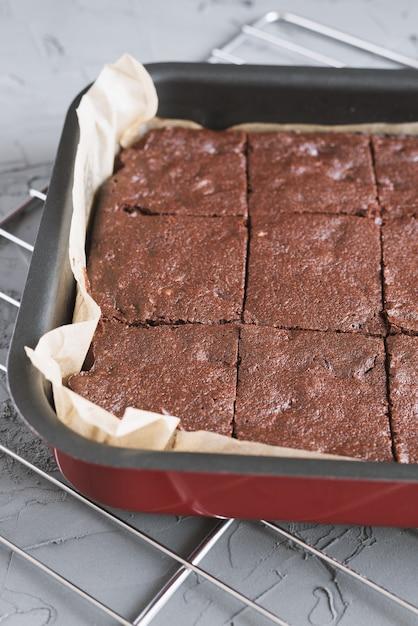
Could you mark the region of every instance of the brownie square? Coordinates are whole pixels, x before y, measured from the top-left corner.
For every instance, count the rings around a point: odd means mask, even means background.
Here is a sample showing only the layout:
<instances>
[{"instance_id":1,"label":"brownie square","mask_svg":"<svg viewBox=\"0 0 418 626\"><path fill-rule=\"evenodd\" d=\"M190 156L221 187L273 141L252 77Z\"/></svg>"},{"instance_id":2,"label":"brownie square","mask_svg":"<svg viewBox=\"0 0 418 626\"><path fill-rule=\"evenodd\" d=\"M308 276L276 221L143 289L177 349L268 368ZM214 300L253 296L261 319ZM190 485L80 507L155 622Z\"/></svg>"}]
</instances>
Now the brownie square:
<instances>
[{"instance_id":1,"label":"brownie square","mask_svg":"<svg viewBox=\"0 0 418 626\"><path fill-rule=\"evenodd\" d=\"M404 335L390 336L387 341L390 360L390 396L392 408L392 426L396 460L405 463L418 463L418 382L417 378L418 366L418 337Z\"/></svg>"},{"instance_id":2,"label":"brownie square","mask_svg":"<svg viewBox=\"0 0 418 626\"><path fill-rule=\"evenodd\" d=\"M385 309L391 332L408 331L418 331L418 221L412 217L387 221L383 227L383 248L385 291Z\"/></svg>"},{"instance_id":3,"label":"brownie square","mask_svg":"<svg viewBox=\"0 0 418 626\"><path fill-rule=\"evenodd\" d=\"M381 313L382 305L380 275L380 250L379 227L374 221L351 216L299 215L282 214L272 223L265 219L253 220L250 242L248 282L244 316L245 322L279 327L320 330L360 331L379 335L384 329Z\"/></svg>"},{"instance_id":4,"label":"brownie square","mask_svg":"<svg viewBox=\"0 0 418 626\"><path fill-rule=\"evenodd\" d=\"M418 177L418 137L393 136L389 137L379 136L373 136L373 143L377 184L379 201L383 209L383 214L389 217L414 216L418 217L418 191L416 182Z\"/></svg>"},{"instance_id":5,"label":"brownie square","mask_svg":"<svg viewBox=\"0 0 418 626\"><path fill-rule=\"evenodd\" d=\"M370 140L368 136L343 133L306 133L284 132L282 133L256 133L248 135L249 149L249 177L251 193L249 199L250 215L263 215L275 219L281 212L325 213L338 214L365 215L376 214L378 207L370 147Z\"/></svg>"},{"instance_id":6,"label":"brownie square","mask_svg":"<svg viewBox=\"0 0 418 626\"><path fill-rule=\"evenodd\" d=\"M183 326L129 327L117 322L101 322L93 340L94 363L92 368L68 379L70 388L84 397L120 417L128 406L161 413L165 412L181 418L181 427L187 430L206 429L231 436L236 384L236 371L238 340L238 329L227 325L212 326L192 325Z\"/></svg>"},{"instance_id":7,"label":"brownie square","mask_svg":"<svg viewBox=\"0 0 418 626\"><path fill-rule=\"evenodd\" d=\"M224 132L179 128L167 128L151 131L135 146L127 150L122 150L119 156L120 169L104 185L100 197L104 206L116 209L135 207L144 213L213 216L247 214L247 199L246 162L244 152L246 140L245 134L241 132Z\"/></svg>"},{"instance_id":8,"label":"brownie square","mask_svg":"<svg viewBox=\"0 0 418 626\"><path fill-rule=\"evenodd\" d=\"M383 339L347 333L330 333L299 331L286 331L263 327L244 327L241 331L239 354L240 360L235 420L235 429L238 439L259 441L269 444L344 455L364 459L386 461L392 460L390 431L387 410Z\"/></svg>"},{"instance_id":9,"label":"brownie square","mask_svg":"<svg viewBox=\"0 0 418 626\"><path fill-rule=\"evenodd\" d=\"M243 295L247 231L241 218L235 217L212 218L177 216L145 216L137 212L131 213L99 210L94 224L88 264L88 273L93 297L101 307L104 317L113 317L130 324L162 322L198 322L207 323L236 320L241 318Z\"/></svg>"}]
</instances>

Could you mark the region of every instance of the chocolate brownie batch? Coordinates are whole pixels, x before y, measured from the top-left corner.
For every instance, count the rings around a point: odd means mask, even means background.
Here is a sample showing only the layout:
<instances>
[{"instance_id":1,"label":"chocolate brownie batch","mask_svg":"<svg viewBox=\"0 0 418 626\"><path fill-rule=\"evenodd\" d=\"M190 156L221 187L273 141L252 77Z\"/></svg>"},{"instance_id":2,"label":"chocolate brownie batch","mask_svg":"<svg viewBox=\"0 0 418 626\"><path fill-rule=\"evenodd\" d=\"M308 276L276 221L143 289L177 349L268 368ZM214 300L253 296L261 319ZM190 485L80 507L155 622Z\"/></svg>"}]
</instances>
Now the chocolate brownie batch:
<instances>
[{"instance_id":1,"label":"chocolate brownie batch","mask_svg":"<svg viewBox=\"0 0 418 626\"><path fill-rule=\"evenodd\" d=\"M381 461L418 462L418 138L340 133L324 133L213 131L174 127L149 131L136 145L119 153L113 177L106 181L98 195L89 245L88 271L91 293L102 309L102 318L93 340L93 367L69 378L70 388L120 417L128 406L179 416L185 430L208 430L246 440Z\"/></svg>"}]
</instances>

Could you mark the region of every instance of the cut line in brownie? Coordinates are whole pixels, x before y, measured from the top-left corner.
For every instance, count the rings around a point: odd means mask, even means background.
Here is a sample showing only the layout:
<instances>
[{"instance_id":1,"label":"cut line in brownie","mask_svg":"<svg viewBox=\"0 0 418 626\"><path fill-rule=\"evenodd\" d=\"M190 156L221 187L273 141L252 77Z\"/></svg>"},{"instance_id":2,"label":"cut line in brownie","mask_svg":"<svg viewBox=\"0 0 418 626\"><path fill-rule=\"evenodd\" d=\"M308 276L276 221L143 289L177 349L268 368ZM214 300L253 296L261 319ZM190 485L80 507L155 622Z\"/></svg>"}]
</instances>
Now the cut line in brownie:
<instances>
[{"instance_id":1,"label":"cut line in brownie","mask_svg":"<svg viewBox=\"0 0 418 626\"><path fill-rule=\"evenodd\" d=\"M342 216L281 214L273 223L264 218L254 218L252 222L248 266L248 277L244 316L244 322L277 327L317 330L356 331L373 334L384 334L382 314L380 231L374 221L352 216Z\"/></svg>"},{"instance_id":2,"label":"cut line in brownie","mask_svg":"<svg viewBox=\"0 0 418 626\"><path fill-rule=\"evenodd\" d=\"M344 133L320 133L276 132L274 133L252 133L248 134L249 156L249 179L250 187L249 208L251 216L267 216L271 219L279 217L281 213L324 213L369 216L378 214L378 207L369 136Z\"/></svg>"},{"instance_id":3,"label":"cut line in brownie","mask_svg":"<svg viewBox=\"0 0 418 626\"><path fill-rule=\"evenodd\" d=\"M179 216L145 216L136 212L132 213L107 211L99 207L93 228L88 265L88 275L93 297L100 306L105 317L114 317L129 324L189 322L211 323L240 320L242 311L247 231L242 219L238 217L211 218Z\"/></svg>"},{"instance_id":4,"label":"cut line in brownie","mask_svg":"<svg viewBox=\"0 0 418 626\"><path fill-rule=\"evenodd\" d=\"M134 147L119 152L118 159L121 167L103 186L99 198L103 206L117 210L136 208L147 214L167 214L213 216L232 215L247 216L247 200L246 161L244 153L246 138L244 133L237 131L222 132L174 127L150 130Z\"/></svg>"},{"instance_id":5,"label":"cut line in brownie","mask_svg":"<svg viewBox=\"0 0 418 626\"><path fill-rule=\"evenodd\" d=\"M400 462L407 463L418 463L418 382L417 378L418 366L418 337L404 335L388 336L387 343L390 359L390 391L392 426L396 459Z\"/></svg>"},{"instance_id":6,"label":"cut line in brownie","mask_svg":"<svg viewBox=\"0 0 418 626\"><path fill-rule=\"evenodd\" d=\"M385 359L383 339L352 334L299 331L286 331L272 328L247 326L241 329L239 353L240 359L235 419L235 431L239 440L255 440L269 444L336 454L377 461L393 461L386 395Z\"/></svg>"},{"instance_id":7,"label":"cut line in brownie","mask_svg":"<svg viewBox=\"0 0 418 626\"><path fill-rule=\"evenodd\" d=\"M418 333L418 221L414 218L405 218L401 219L389 220L383 225L383 248L385 292L385 309L391 332L397 332L401 331Z\"/></svg>"},{"instance_id":8,"label":"cut line in brownie","mask_svg":"<svg viewBox=\"0 0 418 626\"><path fill-rule=\"evenodd\" d=\"M418 137L412 136L372 136L377 184L379 201L383 209L383 216L393 218L405 216L413 216L418 217L418 191L416 182L418 178Z\"/></svg>"},{"instance_id":9,"label":"cut line in brownie","mask_svg":"<svg viewBox=\"0 0 418 626\"><path fill-rule=\"evenodd\" d=\"M69 388L121 418L127 406L162 413L167 413L181 418L181 427L186 430L208 430L231 436L236 386L236 372L238 341L238 329L230 325L208 326L199 325L167 326L145 328L128 327L117 322L101 322L93 340L94 364L90 370L73 376L69 379Z\"/></svg>"}]
</instances>

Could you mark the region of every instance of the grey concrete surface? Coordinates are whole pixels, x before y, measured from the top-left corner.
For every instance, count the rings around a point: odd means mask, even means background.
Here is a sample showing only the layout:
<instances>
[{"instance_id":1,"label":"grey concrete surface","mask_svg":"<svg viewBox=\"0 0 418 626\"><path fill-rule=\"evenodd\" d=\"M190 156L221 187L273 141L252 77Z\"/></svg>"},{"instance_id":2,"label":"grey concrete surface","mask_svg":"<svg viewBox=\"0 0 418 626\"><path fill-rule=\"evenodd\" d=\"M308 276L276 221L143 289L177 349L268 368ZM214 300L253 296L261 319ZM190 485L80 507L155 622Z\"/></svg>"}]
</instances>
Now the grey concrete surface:
<instances>
[{"instance_id":1,"label":"grey concrete surface","mask_svg":"<svg viewBox=\"0 0 418 626\"><path fill-rule=\"evenodd\" d=\"M23 201L31 184L41 188L47 183L66 108L76 93L97 74L102 64L128 51L144 62L167 60L204 60L212 49L232 35L241 23L251 21L270 9L290 9L414 56L418 55L418 3L413 0L189 0L166 1L104 0L0 0L0 218ZM0 532L132 620L175 568L171 561L136 541L15 462L0 456ZM257 523L237 522L203 562L205 567L296 626L380 626L417 624L417 619L367 589L271 534ZM322 526L314 524L287 524L294 533L410 601L418 604L418 535L415 529ZM10 626L76 625L111 624L111 620L0 546L0 624ZM173 625L194 626L263 626L269 623L192 575L155 619L155 626ZM59 476L47 447L19 421L8 397L4 375L0 373L0 441L47 471ZM211 520L123 513L124 518L186 555L211 526ZM0 289L17 298L23 288L30 256L9 243L0 242ZM379 60L303 36L300 40L354 65L382 65ZM0 302L0 362L4 362L16 311ZM252 61L295 63L296 57L269 52L259 45L240 51ZM32 242L35 237L40 210L13 223L13 231Z\"/></svg>"}]
</instances>

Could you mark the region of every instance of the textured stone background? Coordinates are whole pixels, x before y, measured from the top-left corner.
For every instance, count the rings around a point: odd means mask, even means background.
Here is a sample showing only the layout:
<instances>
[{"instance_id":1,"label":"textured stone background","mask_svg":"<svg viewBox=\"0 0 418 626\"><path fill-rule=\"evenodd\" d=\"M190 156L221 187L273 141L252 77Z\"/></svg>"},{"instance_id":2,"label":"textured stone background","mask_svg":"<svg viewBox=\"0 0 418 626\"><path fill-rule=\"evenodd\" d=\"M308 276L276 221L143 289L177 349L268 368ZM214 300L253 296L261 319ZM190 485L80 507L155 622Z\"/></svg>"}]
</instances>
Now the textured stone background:
<instances>
[{"instance_id":1,"label":"textured stone background","mask_svg":"<svg viewBox=\"0 0 418 626\"><path fill-rule=\"evenodd\" d=\"M73 96L98 73L101 66L127 50L145 62L165 60L200 60L234 33L240 23L253 20L267 10L287 8L412 55L418 55L418 4L413 0L274 0L183 0L171 1L100 0L0 0L0 217L5 215L26 197L29 186L43 187L48 179L65 111ZM0 532L131 619L173 571L173 562L134 540L17 464L0 456ZM295 625L385 626L391 624L413 625L418 621L401 609L281 540L256 523L236 523L205 560L205 567ZM418 539L417 530L288 524L293 532L414 603L418 603ZM0 625L12 626L111 624L101 613L0 547ZM155 620L154 624L255 626L269 624L193 575ZM4 375L0 374L0 440L49 472L57 472L48 450L18 419L8 398ZM211 526L211 520L126 514L129 521L186 555ZM25 280L29 256L15 246L0 242L0 289L18 298ZM0 362L4 362L16 311L0 302ZM321 48L353 65L381 65L372 58L330 45ZM15 233L34 241L40 210L36 210L12 225ZM259 44L245 50L253 61L296 62L296 56L267 53ZM304 35L303 42L311 44L312 40Z\"/></svg>"}]
</instances>

